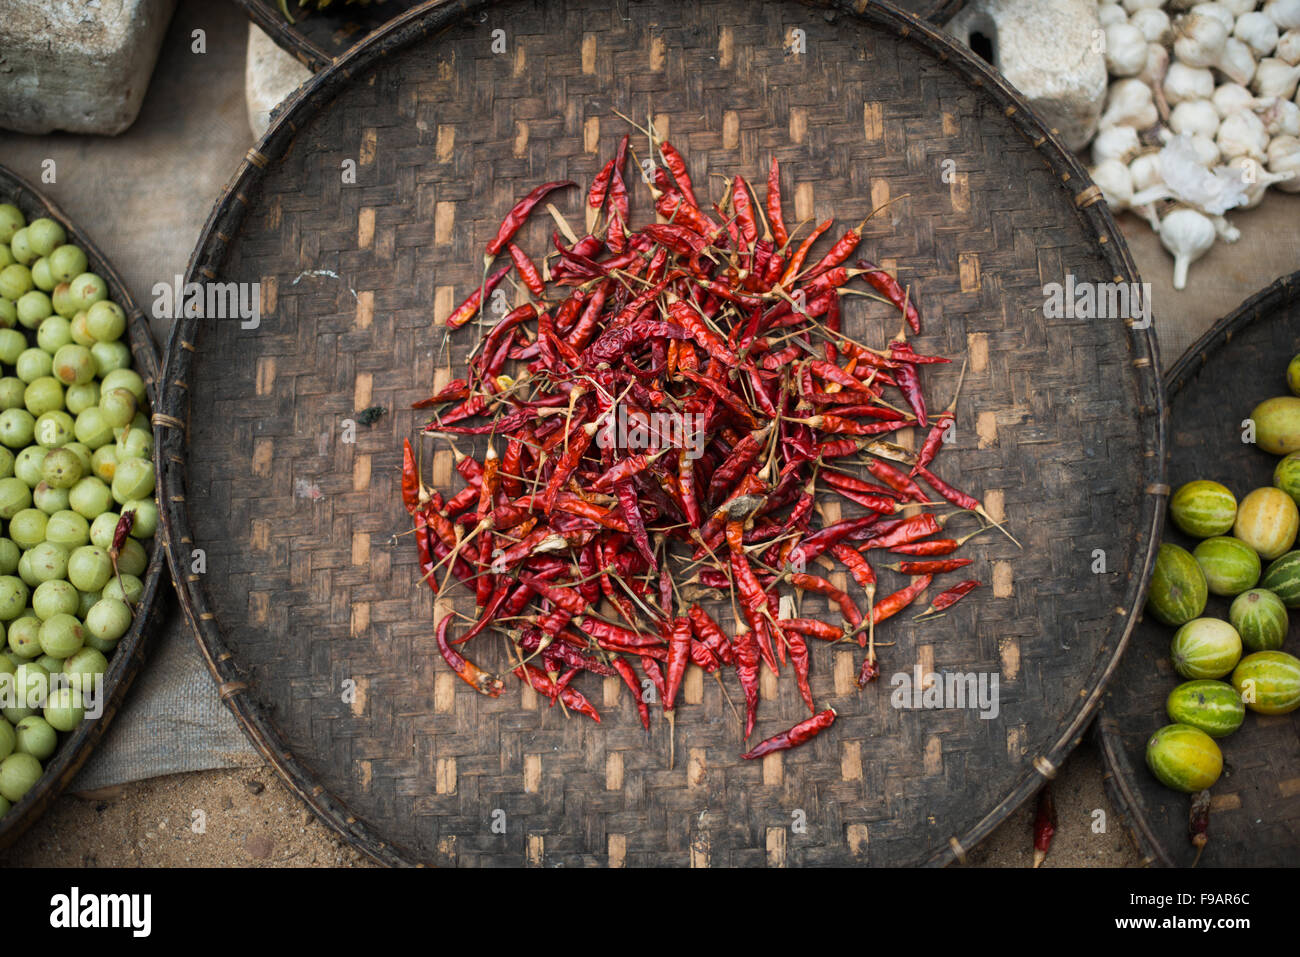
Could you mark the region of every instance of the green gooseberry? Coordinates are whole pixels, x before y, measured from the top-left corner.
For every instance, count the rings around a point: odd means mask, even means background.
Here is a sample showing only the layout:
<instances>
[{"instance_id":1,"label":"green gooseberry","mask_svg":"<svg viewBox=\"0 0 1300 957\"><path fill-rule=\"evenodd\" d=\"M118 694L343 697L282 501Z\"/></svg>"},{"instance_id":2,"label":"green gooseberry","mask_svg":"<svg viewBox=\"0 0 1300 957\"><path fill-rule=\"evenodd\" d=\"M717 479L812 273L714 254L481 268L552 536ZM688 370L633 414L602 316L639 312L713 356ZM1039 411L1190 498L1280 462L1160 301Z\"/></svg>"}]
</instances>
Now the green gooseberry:
<instances>
[{"instance_id":1,"label":"green gooseberry","mask_svg":"<svg viewBox=\"0 0 1300 957\"><path fill-rule=\"evenodd\" d=\"M55 730L65 732L72 732L85 717L85 709L78 697L70 687L62 687L53 691L43 711L44 717Z\"/></svg>"},{"instance_id":2,"label":"green gooseberry","mask_svg":"<svg viewBox=\"0 0 1300 957\"><path fill-rule=\"evenodd\" d=\"M52 357L42 349L34 347L25 350L19 355L15 363L15 375L25 383L30 383L42 377L51 375L53 367Z\"/></svg>"},{"instance_id":3,"label":"green gooseberry","mask_svg":"<svg viewBox=\"0 0 1300 957\"><path fill-rule=\"evenodd\" d=\"M65 243L52 251L47 257L51 274L60 282L69 282L88 270L88 261L85 252L78 246Z\"/></svg>"},{"instance_id":4,"label":"green gooseberry","mask_svg":"<svg viewBox=\"0 0 1300 957\"><path fill-rule=\"evenodd\" d=\"M95 378L96 370L94 358L87 346L70 343L59 348L53 358L53 375L66 385L81 384L87 383ZM22 322L21 309L19 318Z\"/></svg>"},{"instance_id":5,"label":"green gooseberry","mask_svg":"<svg viewBox=\"0 0 1300 957\"><path fill-rule=\"evenodd\" d=\"M30 268L20 262L16 262L5 267L0 272L0 296L11 301L15 302L28 292L35 288Z\"/></svg>"},{"instance_id":6,"label":"green gooseberry","mask_svg":"<svg viewBox=\"0 0 1300 957\"><path fill-rule=\"evenodd\" d=\"M110 487L100 479L94 476L88 476L81 479L71 490L69 502L72 509L86 518L92 520L112 507L113 501Z\"/></svg>"},{"instance_id":7,"label":"green gooseberry","mask_svg":"<svg viewBox=\"0 0 1300 957\"><path fill-rule=\"evenodd\" d=\"M32 492L34 506L48 516L68 508L70 495L69 490L65 488L54 488L41 481Z\"/></svg>"},{"instance_id":8,"label":"green gooseberry","mask_svg":"<svg viewBox=\"0 0 1300 957\"><path fill-rule=\"evenodd\" d=\"M97 302L108 298L108 291L106 282L93 272L84 272L70 281L70 294L73 302L79 311L88 309Z\"/></svg>"},{"instance_id":9,"label":"green gooseberry","mask_svg":"<svg viewBox=\"0 0 1300 957\"><path fill-rule=\"evenodd\" d=\"M50 270L48 258L40 257L31 266L32 281L36 289L48 293L54 289L57 283Z\"/></svg>"},{"instance_id":10,"label":"green gooseberry","mask_svg":"<svg viewBox=\"0 0 1300 957\"><path fill-rule=\"evenodd\" d=\"M149 459L133 458L119 463L112 484L113 497L119 504L150 496L155 488L155 476L153 464Z\"/></svg>"},{"instance_id":11,"label":"green gooseberry","mask_svg":"<svg viewBox=\"0 0 1300 957\"><path fill-rule=\"evenodd\" d=\"M64 345L71 343L71 324L69 320L60 315L52 315L41 322L37 330L37 346L44 351L52 355Z\"/></svg>"},{"instance_id":12,"label":"green gooseberry","mask_svg":"<svg viewBox=\"0 0 1300 957\"><path fill-rule=\"evenodd\" d=\"M159 521L159 510L156 500L152 498L145 499L134 499L122 504L122 511L132 510L135 514L131 531L131 537L138 539L149 539L155 535Z\"/></svg>"},{"instance_id":13,"label":"green gooseberry","mask_svg":"<svg viewBox=\"0 0 1300 957\"><path fill-rule=\"evenodd\" d=\"M45 413L64 409L64 390L62 384L56 379L46 375L27 384L24 391L24 407L34 416L39 417Z\"/></svg>"},{"instance_id":14,"label":"green gooseberry","mask_svg":"<svg viewBox=\"0 0 1300 957\"><path fill-rule=\"evenodd\" d=\"M82 479L85 470L80 456L66 448L54 448L46 455L42 468L43 480L52 487L62 489L69 489Z\"/></svg>"},{"instance_id":15,"label":"green gooseberry","mask_svg":"<svg viewBox=\"0 0 1300 957\"><path fill-rule=\"evenodd\" d=\"M67 578L80 591L91 592L101 592L113 577L113 565L107 550L93 545L77 547L69 556Z\"/></svg>"},{"instance_id":16,"label":"green gooseberry","mask_svg":"<svg viewBox=\"0 0 1300 957\"><path fill-rule=\"evenodd\" d=\"M65 243L67 238L64 228L56 221L48 217L41 217L31 221L27 226L30 248L39 256L48 256L59 246Z\"/></svg>"},{"instance_id":17,"label":"green gooseberry","mask_svg":"<svg viewBox=\"0 0 1300 957\"><path fill-rule=\"evenodd\" d=\"M104 597L97 602L86 616L86 628L95 638L102 642L116 642L129 630L133 617L129 606L118 597Z\"/></svg>"},{"instance_id":18,"label":"green gooseberry","mask_svg":"<svg viewBox=\"0 0 1300 957\"><path fill-rule=\"evenodd\" d=\"M10 538L0 538L0 575L11 575L16 571L21 555L20 549Z\"/></svg>"},{"instance_id":19,"label":"green gooseberry","mask_svg":"<svg viewBox=\"0 0 1300 957\"><path fill-rule=\"evenodd\" d=\"M25 335L17 330L10 328L0 330L0 361L10 365L15 365L19 357L28 347Z\"/></svg>"},{"instance_id":20,"label":"green gooseberry","mask_svg":"<svg viewBox=\"0 0 1300 957\"><path fill-rule=\"evenodd\" d=\"M66 580L58 579L41 582L33 593L32 606L38 618L45 622L59 614L74 618L80 607L80 597L77 589ZM42 642L43 649L49 651Z\"/></svg>"},{"instance_id":21,"label":"green gooseberry","mask_svg":"<svg viewBox=\"0 0 1300 957\"><path fill-rule=\"evenodd\" d=\"M26 220L22 212L15 205L7 203L0 203L0 243L7 244L11 242L14 235L25 226Z\"/></svg>"},{"instance_id":22,"label":"green gooseberry","mask_svg":"<svg viewBox=\"0 0 1300 957\"><path fill-rule=\"evenodd\" d=\"M45 539L45 530L48 519L46 513L34 508L27 508L18 512L10 519L8 530L10 539L21 548L26 550L32 549Z\"/></svg>"},{"instance_id":23,"label":"green gooseberry","mask_svg":"<svg viewBox=\"0 0 1300 957\"><path fill-rule=\"evenodd\" d=\"M86 445L93 451L114 440L113 428L109 425L103 413L97 405L85 409L76 417L74 429L76 440Z\"/></svg>"},{"instance_id":24,"label":"green gooseberry","mask_svg":"<svg viewBox=\"0 0 1300 957\"><path fill-rule=\"evenodd\" d=\"M0 519L12 519L14 515L31 506L31 488L19 478L13 477L0 478Z\"/></svg>"},{"instance_id":25,"label":"green gooseberry","mask_svg":"<svg viewBox=\"0 0 1300 957\"><path fill-rule=\"evenodd\" d=\"M91 352L96 364L96 374L102 378L112 372L124 369L129 369L132 361L130 348L121 340L109 342L96 342L90 346Z\"/></svg>"},{"instance_id":26,"label":"green gooseberry","mask_svg":"<svg viewBox=\"0 0 1300 957\"><path fill-rule=\"evenodd\" d=\"M100 388L97 380L82 384L69 386L64 395L67 411L76 416L86 409L98 405L100 400Z\"/></svg>"},{"instance_id":27,"label":"green gooseberry","mask_svg":"<svg viewBox=\"0 0 1300 957\"><path fill-rule=\"evenodd\" d=\"M98 342L109 342L119 340L126 330L126 315L121 306L107 299L94 304L87 312L87 329Z\"/></svg>"},{"instance_id":28,"label":"green gooseberry","mask_svg":"<svg viewBox=\"0 0 1300 957\"><path fill-rule=\"evenodd\" d=\"M37 545L28 552L28 564L33 576L39 583L32 599L32 606L38 617L45 618L37 606L37 598L42 588L66 578L69 551L67 547L47 540ZM70 584L64 580L63 584L71 588Z\"/></svg>"},{"instance_id":29,"label":"green gooseberry","mask_svg":"<svg viewBox=\"0 0 1300 957\"><path fill-rule=\"evenodd\" d=\"M82 624L75 616L65 613L58 613L42 621L39 633L39 641L43 651L56 657L65 658L79 650L84 643L84 630Z\"/></svg>"},{"instance_id":30,"label":"green gooseberry","mask_svg":"<svg viewBox=\"0 0 1300 957\"><path fill-rule=\"evenodd\" d=\"M34 429L34 436L37 443L48 449L53 449L64 445L73 440L75 425L75 420L67 413L61 410L44 413L37 418Z\"/></svg>"},{"instance_id":31,"label":"green gooseberry","mask_svg":"<svg viewBox=\"0 0 1300 957\"><path fill-rule=\"evenodd\" d=\"M114 477L118 461L116 445L112 444L103 445L93 453L92 466L91 472L106 482L111 483Z\"/></svg>"},{"instance_id":32,"label":"green gooseberry","mask_svg":"<svg viewBox=\"0 0 1300 957\"><path fill-rule=\"evenodd\" d=\"M39 630L41 622L33 614L29 616L22 616L11 622L8 628L7 643L11 651L21 659L33 659L42 653L39 642Z\"/></svg>"},{"instance_id":33,"label":"green gooseberry","mask_svg":"<svg viewBox=\"0 0 1300 957\"><path fill-rule=\"evenodd\" d=\"M39 445L29 445L21 450L16 457L14 467L15 477L24 482L30 489L34 489L43 479L43 463L50 450Z\"/></svg>"},{"instance_id":34,"label":"green gooseberry","mask_svg":"<svg viewBox=\"0 0 1300 957\"><path fill-rule=\"evenodd\" d=\"M0 412L0 442L12 449L23 448L31 444L34 437L35 425L35 418L24 408L11 408Z\"/></svg>"},{"instance_id":35,"label":"green gooseberry","mask_svg":"<svg viewBox=\"0 0 1300 957\"><path fill-rule=\"evenodd\" d=\"M57 748L57 732L43 717L32 715L18 722L13 731L14 743L13 748L18 753L30 755L38 760L47 760Z\"/></svg>"},{"instance_id":36,"label":"green gooseberry","mask_svg":"<svg viewBox=\"0 0 1300 957\"><path fill-rule=\"evenodd\" d=\"M26 266L34 262L39 254L31 248L27 228L23 227L17 231L11 239L9 244L11 253L17 263Z\"/></svg>"},{"instance_id":37,"label":"green gooseberry","mask_svg":"<svg viewBox=\"0 0 1300 957\"><path fill-rule=\"evenodd\" d=\"M86 518L71 510L62 510L51 515L46 527L46 538L48 543L60 546L67 550L82 546L90 541L90 525ZM4 566L0 563L0 573ZM0 550L3 547L0 539Z\"/></svg>"},{"instance_id":38,"label":"green gooseberry","mask_svg":"<svg viewBox=\"0 0 1300 957\"><path fill-rule=\"evenodd\" d=\"M143 595L144 585L136 576L123 573L119 578L113 578L103 590L101 594L101 598L110 598L123 601L131 605L137 604Z\"/></svg>"},{"instance_id":39,"label":"green gooseberry","mask_svg":"<svg viewBox=\"0 0 1300 957\"><path fill-rule=\"evenodd\" d=\"M14 753L0 762L0 795L9 802L17 803L37 783L43 772L40 762L33 756L23 753Z\"/></svg>"}]
</instances>

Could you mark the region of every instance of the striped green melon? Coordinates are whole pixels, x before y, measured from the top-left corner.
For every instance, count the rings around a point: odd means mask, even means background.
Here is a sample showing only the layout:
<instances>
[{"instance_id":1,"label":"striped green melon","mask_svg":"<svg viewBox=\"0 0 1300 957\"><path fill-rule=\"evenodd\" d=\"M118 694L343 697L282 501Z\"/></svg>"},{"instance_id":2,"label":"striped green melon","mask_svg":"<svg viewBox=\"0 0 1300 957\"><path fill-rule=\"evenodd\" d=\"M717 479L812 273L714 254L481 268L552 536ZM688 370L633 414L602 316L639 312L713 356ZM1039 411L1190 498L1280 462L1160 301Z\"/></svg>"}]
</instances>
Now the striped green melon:
<instances>
[{"instance_id":1,"label":"striped green melon","mask_svg":"<svg viewBox=\"0 0 1300 957\"><path fill-rule=\"evenodd\" d=\"M1272 562L1265 571L1259 586L1276 594L1288 608L1300 607L1300 549L1289 552Z\"/></svg>"},{"instance_id":2,"label":"striped green melon","mask_svg":"<svg viewBox=\"0 0 1300 957\"><path fill-rule=\"evenodd\" d=\"M1272 592L1262 588L1256 588L1242 593L1235 598L1229 610L1229 621L1238 631L1245 649L1252 652L1278 649L1283 645L1289 628L1289 618L1286 607L1280 598Z\"/></svg>"},{"instance_id":3,"label":"striped green melon","mask_svg":"<svg viewBox=\"0 0 1300 957\"><path fill-rule=\"evenodd\" d=\"M1257 405L1250 415L1256 426L1256 443L1264 450L1276 455L1283 455L1300 450L1300 397L1288 395L1271 398Z\"/></svg>"},{"instance_id":4,"label":"striped green melon","mask_svg":"<svg viewBox=\"0 0 1300 957\"><path fill-rule=\"evenodd\" d=\"M1213 680L1194 680L1179 685L1168 696L1166 704L1167 713L1172 721L1193 726L1216 738L1225 737L1238 729L1244 720L1246 709L1237 691L1229 683Z\"/></svg>"},{"instance_id":5,"label":"striped green melon","mask_svg":"<svg viewBox=\"0 0 1300 957\"><path fill-rule=\"evenodd\" d=\"M1221 677L1231 672L1241 658L1242 642L1237 632L1228 622L1212 618L1198 618L1183 625L1176 633L1171 644L1171 655L1175 669L1179 675L1189 679L1211 679Z\"/></svg>"},{"instance_id":6,"label":"striped green melon","mask_svg":"<svg viewBox=\"0 0 1300 957\"><path fill-rule=\"evenodd\" d=\"M1263 714L1285 714L1300 708L1300 659L1281 651L1264 651L1249 655L1242 659L1233 672L1231 682L1241 696L1247 708Z\"/></svg>"},{"instance_id":7,"label":"striped green melon","mask_svg":"<svg viewBox=\"0 0 1300 957\"><path fill-rule=\"evenodd\" d=\"M1251 547L1264 559L1273 560L1290 550L1295 542L1300 525L1300 511L1294 501L1281 490L1270 486L1254 489L1240 502L1233 528L1233 535Z\"/></svg>"},{"instance_id":8,"label":"striped green melon","mask_svg":"<svg viewBox=\"0 0 1300 957\"><path fill-rule=\"evenodd\" d=\"M1147 607L1156 619L1167 625L1181 625L1195 618L1203 612L1207 599L1207 585L1204 574L1192 554L1177 545L1162 544L1158 551L1148 592Z\"/></svg>"},{"instance_id":9,"label":"striped green melon","mask_svg":"<svg viewBox=\"0 0 1300 957\"><path fill-rule=\"evenodd\" d=\"M1260 557L1249 545L1231 536L1217 536L1201 541L1192 552L1206 579L1209 593L1224 596L1234 596L1255 586L1259 579L1261 567Z\"/></svg>"},{"instance_id":10,"label":"striped green melon","mask_svg":"<svg viewBox=\"0 0 1300 957\"><path fill-rule=\"evenodd\" d=\"M1180 486L1170 499L1170 515L1177 527L1192 537L1203 538L1226 534L1233 526L1237 509L1237 503L1234 495L1227 487L1217 482L1206 480L1195 480Z\"/></svg>"},{"instance_id":11,"label":"striped green melon","mask_svg":"<svg viewBox=\"0 0 1300 957\"><path fill-rule=\"evenodd\" d=\"M1164 727L1151 736L1146 746L1146 762L1153 774L1166 786L1185 793L1193 793L1208 788L1217 781L1222 771L1222 753L1213 739L1203 731L1188 724L1175 723Z\"/></svg>"},{"instance_id":12,"label":"striped green melon","mask_svg":"<svg viewBox=\"0 0 1300 957\"><path fill-rule=\"evenodd\" d=\"M1300 506L1300 452L1294 452L1281 459L1275 469L1273 477L1274 485L1286 493Z\"/></svg>"}]
</instances>

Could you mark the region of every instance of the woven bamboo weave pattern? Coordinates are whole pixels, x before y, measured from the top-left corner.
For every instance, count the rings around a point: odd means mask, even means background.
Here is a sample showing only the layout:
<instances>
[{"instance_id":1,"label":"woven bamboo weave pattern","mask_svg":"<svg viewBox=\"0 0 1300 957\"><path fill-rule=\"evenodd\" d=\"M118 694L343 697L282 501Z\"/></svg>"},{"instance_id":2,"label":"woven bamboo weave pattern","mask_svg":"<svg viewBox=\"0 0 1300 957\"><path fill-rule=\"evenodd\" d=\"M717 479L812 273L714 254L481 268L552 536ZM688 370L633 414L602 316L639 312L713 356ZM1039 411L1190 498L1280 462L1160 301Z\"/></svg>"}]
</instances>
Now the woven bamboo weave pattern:
<instances>
[{"instance_id":1,"label":"woven bamboo weave pattern","mask_svg":"<svg viewBox=\"0 0 1300 957\"><path fill-rule=\"evenodd\" d=\"M261 748L320 812L375 858L393 863L593 865L783 865L950 862L1037 788L1079 738L1128 629L1149 559L1161 470L1160 406L1151 336L1118 320L1044 319L1042 286L1072 272L1080 282L1136 278L1109 218L1056 142L988 71L913 20L884 9L770 2L640 2L622 9L576 0L567 3L445 4L399 24L313 84L245 166L214 213L191 271L195 277L261 283L264 318L255 332L221 320L178 324L168 359L174 411L189 427L166 436L166 487L186 496L170 513L179 548L204 547L209 573L187 584L185 603L218 681L243 683L228 699ZM626 689L581 679L604 722L568 720L511 679L499 700L479 697L447 671L432 642L433 596L419 578L397 485L401 442L424 422L408 406L451 377L440 322L480 279L482 249L513 200L546 179L588 182L628 127L613 111L654 123L685 155L701 196L720 196L722 176L760 178L773 154L782 162L789 222L834 216L847 228L884 205L867 227L862 251L909 283L926 319L917 349L958 357L954 366L926 369L926 390L946 405L963 355L970 358L954 443L937 468L1007 517L1024 550L992 531L967 545L984 587L932 625L890 621L881 683L860 694L853 683L860 650L814 648L813 694L840 714L833 729L800 750L742 763L739 728L718 684L692 669L677 722L676 766L669 770L667 724L642 731ZM934 672L998 674L1000 711L987 721L973 709L913 710L890 707L892 676ZM807 714L788 675L766 679L757 737L781 730ZM878 346L898 328L889 308L859 300L847 308L848 331ZM424 474L447 493L456 490L449 454L427 446ZM523 248L540 257L554 225L542 209L519 236ZM345 443L343 420L376 403L392 411ZM503 670L505 650L493 638L469 646L481 666ZM583 213L574 189L553 200L579 231ZM465 332L450 339L453 369L471 345ZM646 221L648 199L633 185L633 220ZM1107 551L1108 574L1088 572L1095 548ZM356 184L342 183L341 165L355 160ZM492 53L492 30L505 30L505 52ZM805 599L805 614L827 613L824 600Z\"/></svg>"}]
</instances>

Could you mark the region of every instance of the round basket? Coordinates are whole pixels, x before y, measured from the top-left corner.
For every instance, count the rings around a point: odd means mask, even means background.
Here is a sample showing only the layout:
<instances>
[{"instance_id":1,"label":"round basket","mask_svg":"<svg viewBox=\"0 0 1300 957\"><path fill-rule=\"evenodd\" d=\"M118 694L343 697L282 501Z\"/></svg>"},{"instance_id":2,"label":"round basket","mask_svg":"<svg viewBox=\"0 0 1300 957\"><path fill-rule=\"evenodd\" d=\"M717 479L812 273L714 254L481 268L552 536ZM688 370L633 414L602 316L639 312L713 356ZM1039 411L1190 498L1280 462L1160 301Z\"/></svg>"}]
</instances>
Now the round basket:
<instances>
[{"instance_id":1,"label":"round basket","mask_svg":"<svg viewBox=\"0 0 1300 957\"><path fill-rule=\"evenodd\" d=\"M261 325L187 319L175 324L168 351L166 411L179 425L159 435L171 559L185 608L223 696L264 756L323 818L374 859L388 863L702 864L947 863L963 856L1054 773L1084 732L1140 606L1164 499L1162 405L1152 332L1126 321L1045 318L1044 283L1136 281L1135 269L1099 194L1061 144L988 66L927 25L882 4L640 2L616 10L590 0L556 3L439 3L401 17L310 83L249 156L210 216L189 271L192 281L261 284ZM859 694L853 653L823 645L814 651L813 694L840 714L832 733L763 766L738 760L740 737L719 686L689 679L670 770L666 725L642 732L626 690L587 687L604 720L587 728L512 692L481 699L448 672L432 642L432 593L420 583L398 487L402 440L424 421L408 409L470 346L459 336L446 356L440 322L480 278L482 248L515 198L544 180L589 180L626 128L613 111L653 120L687 156L696 185L765 167L774 152L790 180L791 221L834 215L850 223L891 199L890 213L869 223L863 252L906 276L927 318L917 349L970 359L947 477L1003 507L1024 551L992 533L970 543L981 588L934 627L890 622L891 655L880 683ZM891 707L890 676L913 671L999 676L999 714ZM760 737L795 723L803 705L784 681L765 700ZM391 411L344 442L344 420L375 404ZM542 249L553 225L542 213L519 236L523 249ZM961 362L926 379L934 395L951 396ZM512 37L503 56L490 52L498 25ZM1096 548L1108 553L1107 574L1088 572ZM557 208L579 223L576 199L558 197ZM633 195L633 219L646 217L646 197ZM190 570L201 548L207 571Z\"/></svg>"},{"instance_id":2,"label":"round basket","mask_svg":"<svg viewBox=\"0 0 1300 957\"><path fill-rule=\"evenodd\" d=\"M120 640L111 657L104 678L104 710L101 718L84 720L70 735L62 735L57 754L44 764L44 774L38 782L0 821L0 848L8 847L39 818L72 780L100 740L122 704L134 678L145 661L147 643L162 622L164 597L162 584L165 561L160 528L143 581L144 593L129 631ZM151 406L158 408L157 382L159 359L147 320L106 258L82 230L30 183L0 166L0 201L15 204L29 221L42 216L59 221L71 241L86 251L90 270L102 277L108 285L110 299L122 306L128 316L127 335L133 358L133 367L145 381Z\"/></svg>"},{"instance_id":3,"label":"round basket","mask_svg":"<svg viewBox=\"0 0 1300 957\"><path fill-rule=\"evenodd\" d=\"M1240 497L1253 488L1271 485L1277 458L1241 440L1242 422L1259 401L1286 393L1286 367L1291 357L1300 352L1300 275L1299 271L1276 281L1219 321L1181 356L1166 376L1171 434L1169 472L1171 488L1201 477L1225 483ZM1197 855L1188 838L1189 798L1162 786L1145 766L1145 745L1152 732L1170 722L1165 710L1165 695L1183 680L1173 670L1169 652L1174 630L1152 619L1142 619L1105 697L1096 730L1107 767L1106 785L1146 862L1163 866L1190 866ZM1300 854L1300 711L1274 717L1249 712L1240 730L1220 741L1225 773L1213 787L1209 842L1197 866L1291 866ZM1204 615L1226 619L1230 600L1211 595ZM1164 539L1190 549L1197 543L1166 522ZM1296 654L1294 626L1283 650Z\"/></svg>"},{"instance_id":4,"label":"round basket","mask_svg":"<svg viewBox=\"0 0 1300 957\"><path fill-rule=\"evenodd\" d=\"M287 0L296 22L291 23L285 18L277 0L236 0L247 12L249 17L279 45L314 72L322 70L337 58L349 52L380 26L421 5L428 0L389 0L364 7L345 7L337 0L333 11L325 14L299 13L296 0ZM898 0L896 7L917 17L939 24L947 23L965 4L966 0ZM623 7L643 0L617 0L617 6Z\"/></svg>"}]
</instances>

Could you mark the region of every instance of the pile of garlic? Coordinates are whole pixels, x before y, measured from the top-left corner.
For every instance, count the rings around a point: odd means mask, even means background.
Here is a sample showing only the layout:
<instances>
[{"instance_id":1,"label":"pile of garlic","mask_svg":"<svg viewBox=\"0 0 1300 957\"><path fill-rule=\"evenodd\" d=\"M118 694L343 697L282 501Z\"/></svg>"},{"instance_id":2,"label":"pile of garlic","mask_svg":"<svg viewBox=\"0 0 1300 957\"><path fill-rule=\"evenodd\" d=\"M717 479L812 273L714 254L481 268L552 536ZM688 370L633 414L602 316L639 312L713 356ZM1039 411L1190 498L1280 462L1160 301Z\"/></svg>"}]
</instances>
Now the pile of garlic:
<instances>
[{"instance_id":1,"label":"pile of garlic","mask_svg":"<svg viewBox=\"0 0 1300 957\"><path fill-rule=\"evenodd\" d=\"M1289 192L1300 190L1300 0L1119 0L1102 0L1099 7L1110 86L1098 133L1092 142L1092 176L1113 211L1130 209L1146 218L1175 259L1174 287L1183 290L1189 265L1209 250L1217 237L1234 243L1241 235L1223 216L1229 210L1257 207L1270 186Z\"/></svg>"}]
</instances>

